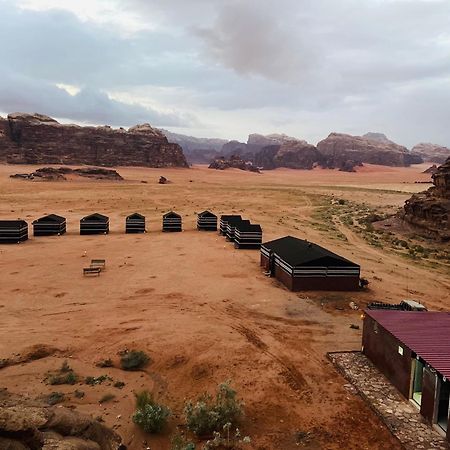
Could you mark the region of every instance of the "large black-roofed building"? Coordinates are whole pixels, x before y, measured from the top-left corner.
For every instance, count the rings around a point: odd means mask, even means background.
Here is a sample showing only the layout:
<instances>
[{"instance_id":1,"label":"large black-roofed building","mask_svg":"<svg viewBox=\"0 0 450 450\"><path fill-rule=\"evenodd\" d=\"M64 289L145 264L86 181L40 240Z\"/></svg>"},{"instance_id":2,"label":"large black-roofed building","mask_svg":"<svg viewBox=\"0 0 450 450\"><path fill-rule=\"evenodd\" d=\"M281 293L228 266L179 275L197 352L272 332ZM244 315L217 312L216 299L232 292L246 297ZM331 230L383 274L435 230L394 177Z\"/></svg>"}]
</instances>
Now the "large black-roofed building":
<instances>
[{"instance_id":1,"label":"large black-roofed building","mask_svg":"<svg viewBox=\"0 0 450 450\"><path fill-rule=\"evenodd\" d=\"M109 219L108 217L98 213L94 213L85 217L80 220L80 235L99 234L105 234L109 233Z\"/></svg>"},{"instance_id":2,"label":"large black-roofed building","mask_svg":"<svg viewBox=\"0 0 450 450\"><path fill-rule=\"evenodd\" d=\"M275 277L293 291L310 290L325 290L346 291L357 290L360 285L360 266L316 244L290 236L263 243L261 247L261 265Z\"/></svg>"},{"instance_id":3,"label":"large black-roofed building","mask_svg":"<svg viewBox=\"0 0 450 450\"><path fill-rule=\"evenodd\" d=\"M126 228L125 230L127 234L131 234L144 233L146 232L146 220L144 216L138 213L133 213L126 218Z\"/></svg>"},{"instance_id":4,"label":"large black-roofed building","mask_svg":"<svg viewBox=\"0 0 450 450\"><path fill-rule=\"evenodd\" d=\"M219 234L225 236L227 235L227 228L229 220L233 220L237 219L242 220L242 217L239 215L222 215L220 219L220 223Z\"/></svg>"},{"instance_id":5,"label":"large black-roofed building","mask_svg":"<svg viewBox=\"0 0 450 450\"><path fill-rule=\"evenodd\" d=\"M216 215L209 211L204 211L198 214L197 223L197 229L200 231L217 231L217 226L218 220Z\"/></svg>"},{"instance_id":6,"label":"large black-roofed building","mask_svg":"<svg viewBox=\"0 0 450 450\"><path fill-rule=\"evenodd\" d=\"M260 225L258 224L245 223L248 221L241 221L235 225L234 234L234 240L236 248L246 248L259 249L262 243L262 229Z\"/></svg>"},{"instance_id":7,"label":"large black-roofed building","mask_svg":"<svg viewBox=\"0 0 450 450\"><path fill-rule=\"evenodd\" d=\"M33 228L33 232L34 236L46 236L61 235L66 233L66 219L63 217L55 214L51 214L42 217L32 222Z\"/></svg>"},{"instance_id":8,"label":"large black-roofed building","mask_svg":"<svg viewBox=\"0 0 450 450\"><path fill-rule=\"evenodd\" d=\"M182 230L182 219L180 215L172 211L169 212L165 214L164 213L163 220L162 231L167 232L181 232Z\"/></svg>"},{"instance_id":9,"label":"large black-roofed building","mask_svg":"<svg viewBox=\"0 0 450 450\"><path fill-rule=\"evenodd\" d=\"M0 220L0 243L19 243L24 241L28 239L28 225L26 221L22 220Z\"/></svg>"}]
</instances>

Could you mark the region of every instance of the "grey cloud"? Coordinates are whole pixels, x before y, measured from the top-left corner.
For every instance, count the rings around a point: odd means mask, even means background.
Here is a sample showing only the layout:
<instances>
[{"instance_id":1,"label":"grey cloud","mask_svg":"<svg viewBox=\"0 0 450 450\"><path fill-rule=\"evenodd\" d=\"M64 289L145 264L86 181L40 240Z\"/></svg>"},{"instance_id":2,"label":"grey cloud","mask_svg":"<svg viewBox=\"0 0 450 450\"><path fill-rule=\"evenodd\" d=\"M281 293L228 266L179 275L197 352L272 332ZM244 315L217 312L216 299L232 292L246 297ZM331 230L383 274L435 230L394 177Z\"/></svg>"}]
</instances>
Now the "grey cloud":
<instances>
[{"instance_id":1,"label":"grey cloud","mask_svg":"<svg viewBox=\"0 0 450 450\"><path fill-rule=\"evenodd\" d=\"M114 126L129 126L138 123L149 122L157 126L185 126L197 122L190 116L185 116L175 113L164 113L135 104L128 104L111 99L107 94L96 89L84 88L77 94L73 96L64 90L42 80L31 79L23 76L9 74L0 69L0 76L2 80L0 84L0 110L7 112L19 111L28 112L42 112L55 117L65 118L77 121L94 123L107 124Z\"/></svg>"}]
</instances>

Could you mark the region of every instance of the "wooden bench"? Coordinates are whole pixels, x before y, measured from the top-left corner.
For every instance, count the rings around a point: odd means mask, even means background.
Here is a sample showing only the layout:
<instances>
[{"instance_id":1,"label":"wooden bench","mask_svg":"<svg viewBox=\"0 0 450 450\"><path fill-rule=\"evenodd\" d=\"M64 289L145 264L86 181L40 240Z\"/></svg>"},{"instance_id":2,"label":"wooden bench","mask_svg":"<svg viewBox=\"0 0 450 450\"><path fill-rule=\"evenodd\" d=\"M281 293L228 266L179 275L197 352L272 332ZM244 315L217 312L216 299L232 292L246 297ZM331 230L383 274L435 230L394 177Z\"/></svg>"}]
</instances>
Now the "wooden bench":
<instances>
[{"instance_id":1,"label":"wooden bench","mask_svg":"<svg viewBox=\"0 0 450 450\"><path fill-rule=\"evenodd\" d=\"M97 268L101 270L105 270L106 266L106 262L105 259L92 259L91 262L90 267L93 268Z\"/></svg>"},{"instance_id":2,"label":"wooden bench","mask_svg":"<svg viewBox=\"0 0 450 450\"><path fill-rule=\"evenodd\" d=\"M95 275L99 276L101 272L101 269L97 267L90 267L86 268L83 268L83 274L84 276L89 275Z\"/></svg>"}]
</instances>

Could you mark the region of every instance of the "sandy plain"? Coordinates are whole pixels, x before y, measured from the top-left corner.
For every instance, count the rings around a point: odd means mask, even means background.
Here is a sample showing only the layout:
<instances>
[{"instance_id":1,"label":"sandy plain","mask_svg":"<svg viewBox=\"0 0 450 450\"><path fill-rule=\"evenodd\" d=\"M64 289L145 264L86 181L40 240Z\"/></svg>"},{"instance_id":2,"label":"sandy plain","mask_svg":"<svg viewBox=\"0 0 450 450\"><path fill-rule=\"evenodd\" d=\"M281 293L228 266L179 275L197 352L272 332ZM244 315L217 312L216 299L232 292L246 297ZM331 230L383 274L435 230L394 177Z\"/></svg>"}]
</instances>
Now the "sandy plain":
<instances>
[{"instance_id":1,"label":"sandy plain","mask_svg":"<svg viewBox=\"0 0 450 450\"><path fill-rule=\"evenodd\" d=\"M35 398L57 390L66 394L65 405L101 418L121 435L130 449L168 450L170 435L183 429L183 401L215 388L220 381L229 380L246 404L242 432L252 438L251 449L401 449L400 445L360 398L347 390L345 381L329 362L325 352L360 349L361 330L350 329L351 324L361 325L360 311L352 311L348 305L352 300L362 307L371 300L396 301L412 296L432 309L450 308L450 283L448 271L430 268L369 245L361 236L342 226L346 241L311 226L312 216L323 199L332 196L392 210L401 206L411 194L429 187L414 181L428 181L431 176L421 173L427 166L404 168L367 166L352 174L327 170L301 171L283 169L257 174L234 170L219 172L198 165L190 169L117 168L125 182L68 181L64 182L32 182L10 179L9 174L30 171L35 167L0 166L0 218L32 220L51 212L67 217L68 233L60 237L31 238L26 244L0 246L0 359L26 355L32 346L51 346L50 356L0 369L0 387ZM263 274L259 266L259 251L237 250L216 234L195 231L196 213L209 208L217 214L238 213L263 226L265 241L289 234L317 242L361 264L363 276L370 280L369 291L353 293L291 292ZM150 389L158 399L169 405L174 413L167 431L160 436L146 436L133 425L134 391ZM66 359L80 377L107 375L126 384L120 390L107 383L97 385L49 386L43 382L47 371L57 369ZM111 232L108 236L78 236L79 218L96 211L110 216ZM151 358L151 364L141 372L125 372L118 368L119 352L125 349L145 350ZM144 235L124 235L125 216L136 211L146 215L148 232ZM161 233L161 214L172 209L183 215L183 233ZM107 270L99 277L83 279L82 270L90 258L106 258ZM96 361L112 358L116 368L97 368ZM160 174L166 176L173 184L157 185ZM110 393L116 397L103 405L98 400ZM74 390L85 391L85 398L76 399Z\"/></svg>"}]
</instances>

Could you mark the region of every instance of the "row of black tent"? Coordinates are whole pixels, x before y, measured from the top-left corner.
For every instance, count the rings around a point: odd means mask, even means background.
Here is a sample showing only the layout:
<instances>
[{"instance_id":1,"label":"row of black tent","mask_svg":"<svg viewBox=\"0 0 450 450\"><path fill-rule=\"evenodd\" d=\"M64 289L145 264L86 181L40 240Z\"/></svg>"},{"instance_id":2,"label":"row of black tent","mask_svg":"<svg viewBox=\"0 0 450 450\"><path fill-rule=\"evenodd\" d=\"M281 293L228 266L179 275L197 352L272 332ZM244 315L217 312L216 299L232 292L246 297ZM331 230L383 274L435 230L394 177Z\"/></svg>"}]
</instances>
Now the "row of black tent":
<instances>
[{"instance_id":1,"label":"row of black tent","mask_svg":"<svg viewBox=\"0 0 450 450\"><path fill-rule=\"evenodd\" d=\"M258 224L253 224L248 220L243 219L240 215L221 215L219 234L225 236L228 241L234 242L235 247L237 248L260 249L262 242L262 227Z\"/></svg>"},{"instance_id":2,"label":"row of black tent","mask_svg":"<svg viewBox=\"0 0 450 450\"><path fill-rule=\"evenodd\" d=\"M32 222L34 236L44 236L61 235L66 232L66 219L56 214L50 214ZM0 222L0 243L12 243L24 241L28 239L28 225L26 221L22 220L5 220ZM101 234L105 234L109 233L109 217L98 213L86 216L80 220L80 235ZM134 213L127 217L125 223L125 233L146 233L146 217L138 213ZM201 231L217 231L217 216L209 211L205 211L197 215L197 229ZM172 211L163 215L162 230L166 232L182 232L182 219L180 215ZM222 218L227 217L241 217L239 216L222 216ZM244 233L246 232L243 228L240 232ZM246 244L243 240L241 244Z\"/></svg>"}]
</instances>

